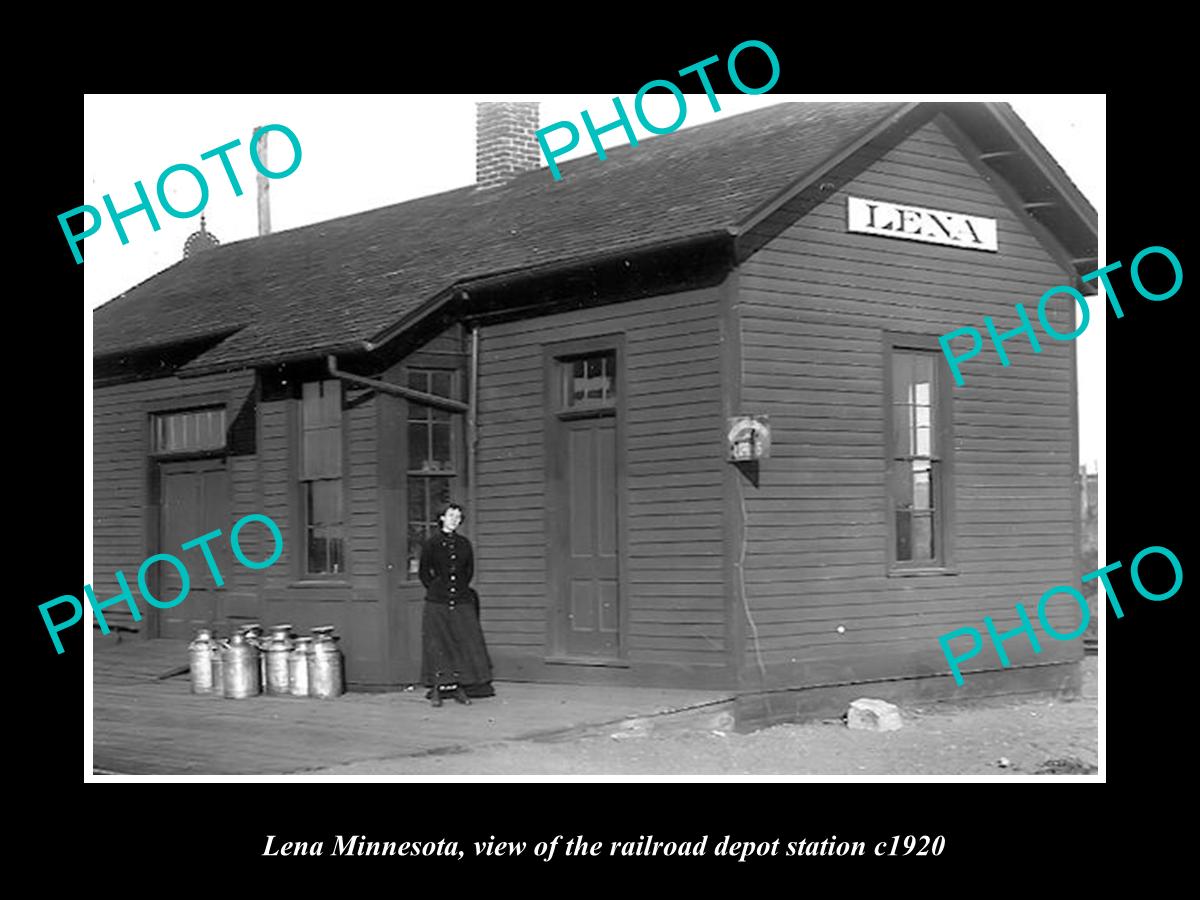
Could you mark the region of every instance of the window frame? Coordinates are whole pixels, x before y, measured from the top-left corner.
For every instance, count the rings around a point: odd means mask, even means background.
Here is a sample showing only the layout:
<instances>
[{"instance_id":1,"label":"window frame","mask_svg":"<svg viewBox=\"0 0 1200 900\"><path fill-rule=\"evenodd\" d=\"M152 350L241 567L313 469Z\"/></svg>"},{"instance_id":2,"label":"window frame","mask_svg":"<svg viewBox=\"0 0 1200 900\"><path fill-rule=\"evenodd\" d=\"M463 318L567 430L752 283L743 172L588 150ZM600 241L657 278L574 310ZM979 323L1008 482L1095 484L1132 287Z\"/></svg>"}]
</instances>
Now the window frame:
<instances>
[{"instance_id":1,"label":"window frame","mask_svg":"<svg viewBox=\"0 0 1200 900\"><path fill-rule=\"evenodd\" d=\"M422 470L409 468L412 458L408 427L413 423L413 410L425 410L428 417L434 407L406 398L404 402L402 472L404 480L404 550L403 575L406 583L419 582L419 571L412 570L408 556L408 543L413 522L410 518L411 498L411 479L416 478L424 479L445 478L450 482L450 497L458 496L454 491L465 485L464 456L462 441L463 416L449 412L450 436L450 468L441 470ZM405 365L402 369L402 383L407 387L411 387L411 376L416 373L450 375L450 394L446 399L459 400L462 390L462 373L459 367L420 364L416 365ZM431 381L424 393L433 393ZM436 527L437 523L423 522L425 526ZM433 418L426 418L427 422L433 423ZM430 509L431 516L436 512Z\"/></svg>"},{"instance_id":2,"label":"window frame","mask_svg":"<svg viewBox=\"0 0 1200 900\"><path fill-rule=\"evenodd\" d=\"M152 408L147 410L148 455L155 460L166 461L184 459L214 457L223 457L228 453L230 421L228 405L223 398L212 402L198 402L184 407L172 406L160 409ZM164 417L211 411L219 411L223 418L221 433L222 441L220 446L214 447L164 450L157 447L157 420Z\"/></svg>"},{"instance_id":3,"label":"window frame","mask_svg":"<svg viewBox=\"0 0 1200 900\"><path fill-rule=\"evenodd\" d=\"M601 347L583 352L567 354L556 358L558 369L558 387L556 411L560 418L566 419L571 418L610 415L615 415L620 398L620 379L618 370L619 362L616 349L609 347ZM570 400L574 366L577 362L593 358L607 359L610 366L609 377L611 381L612 392L603 402L595 403L585 402L578 405L571 405Z\"/></svg>"},{"instance_id":4,"label":"window frame","mask_svg":"<svg viewBox=\"0 0 1200 900\"><path fill-rule=\"evenodd\" d=\"M956 498L954 458L955 454L953 388L937 336L884 331L883 336L883 418L885 451L883 481L887 529L886 568L888 577L959 574L955 557L956 535L955 518ZM896 507L893 492L893 478L898 452L894 438L893 364L895 353L920 353L933 357L934 388L933 397L934 436L938 450L935 482L932 498L934 506L932 519L936 552L934 561L897 559Z\"/></svg>"},{"instance_id":5,"label":"window frame","mask_svg":"<svg viewBox=\"0 0 1200 900\"><path fill-rule=\"evenodd\" d=\"M295 465L298 521L300 525L297 558L297 575L299 583L348 584L351 566L349 544L347 478L348 452L346 422L346 392L344 383L338 378L323 377L303 380L296 385L295 407L296 411L295 422ZM306 478L304 454L305 433L304 386L313 383L337 384L339 394L339 413L337 425L340 458L338 477ZM340 535L342 547L342 570L335 572L330 571L318 572L310 571L309 546L308 538L310 525L308 507L310 485L319 481L335 481L339 483L340 497Z\"/></svg>"}]
</instances>

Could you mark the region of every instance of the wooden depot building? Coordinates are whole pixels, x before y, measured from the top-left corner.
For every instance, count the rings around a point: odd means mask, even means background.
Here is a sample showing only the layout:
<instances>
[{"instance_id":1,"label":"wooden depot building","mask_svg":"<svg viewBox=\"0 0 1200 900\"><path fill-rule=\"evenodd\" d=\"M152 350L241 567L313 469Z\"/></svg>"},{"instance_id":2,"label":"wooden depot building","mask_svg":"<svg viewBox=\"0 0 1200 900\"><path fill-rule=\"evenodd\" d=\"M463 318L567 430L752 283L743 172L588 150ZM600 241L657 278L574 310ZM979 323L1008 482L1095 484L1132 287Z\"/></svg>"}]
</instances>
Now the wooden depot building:
<instances>
[{"instance_id":1,"label":"wooden depot building","mask_svg":"<svg viewBox=\"0 0 1200 900\"><path fill-rule=\"evenodd\" d=\"M860 695L895 699L1069 689L1078 684L1082 642L1008 640L1006 669L990 644L965 666L966 685L956 688L936 637L991 615L1002 632L1018 625L1015 601L1031 607L1049 586L1076 583L1078 453L1074 342L1007 340L1008 368L990 348L965 366L965 386L954 387L937 336L992 315L1001 331L1019 325L1014 309L1096 267L1096 212L1007 104L781 104L563 164L559 183L538 163L536 103L480 104L477 184L302 228L199 250L94 312L94 585L101 599L118 593L112 574L254 512L271 516L285 536L282 558L258 572L219 557L226 584L215 587L197 550L188 552L193 591L181 605L123 624L151 637L187 638L205 624L225 631L245 621L337 626L352 689L385 689L418 680L422 588L416 576L418 549L446 498L465 504L485 633L499 679L716 688L737 693L742 722L776 721L833 709ZM913 230L915 210L943 212L931 239L900 239L887 224Z\"/></svg>"}]
</instances>

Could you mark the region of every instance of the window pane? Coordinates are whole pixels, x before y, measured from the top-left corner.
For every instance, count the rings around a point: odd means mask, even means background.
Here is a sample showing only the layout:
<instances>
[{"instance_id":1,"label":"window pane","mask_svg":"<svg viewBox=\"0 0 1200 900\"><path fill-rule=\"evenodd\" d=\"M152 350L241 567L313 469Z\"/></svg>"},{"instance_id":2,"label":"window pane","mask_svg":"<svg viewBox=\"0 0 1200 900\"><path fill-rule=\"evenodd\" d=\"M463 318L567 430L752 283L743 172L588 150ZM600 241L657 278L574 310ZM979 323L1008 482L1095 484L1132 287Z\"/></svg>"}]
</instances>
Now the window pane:
<instances>
[{"instance_id":1,"label":"window pane","mask_svg":"<svg viewBox=\"0 0 1200 900\"><path fill-rule=\"evenodd\" d=\"M451 501L450 479L445 477L430 478L430 496L431 504L429 520L432 524L436 524L436 514L441 506Z\"/></svg>"},{"instance_id":2,"label":"window pane","mask_svg":"<svg viewBox=\"0 0 1200 900\"><path fill-rule=\"evenodd\" d=\"M913 508L919 510L928 510L932 509L931 499L932 473L929 463L924 461L912 461L911 466L911 496Z\"/></svg>"},{"instance_id":3,"label":"window pane","mask_svg":"<svg viewBox=\"0 0 1200 900\"><path fill-rule=\"evenodd\" d=\"M930 400L931 387L934 377L934 358L932 354L921 353L923 354L908 354L912 360L913 374L913 380L915 387L915 397L917 403L928 404Z\"/></svg>"},{"instance_id":4,"label":"window pane","mask_svg":"<svg viewBox=\"0 0 1200 900\"><path fill-rule=\"evenodd\" d=\"M932 452L931 429L927 426L918 425L916 428L915 441L915 453L912 455L923 456L930 456ZM917 406L916 411L920 415L921 408Z\"/></svg>"},{"instance_id":5,"label":"window pane","mask_svg":"<svg viewBox=\"0 0 1200 900\"><path fill-rule=\"evenodd\" d=\"M340 479L306 482L305 487L306 498L307 552L307 572L311 574L335 574L345 571L342 531L342 483Z\"/></svg>"},{"instance_id":6,"label":"window pane","mask_svg":"<svg viewBox=\"0 0 1200 900\"><path fill-rule=\"evenodd\" d=\"M568 364L567 374L568 383L566 393L568 406L603 406L612 404L615 397L615 355L611 353L604 353L575 360Z\"/></svg>"},{"instance_id":7,"label":"window pane","mask_svg":"<svg viewBox=\"0 0 1200 900\"><path fill-rule=\"evenodd\" d=\"M911 508L913 499L912 492L912 476L908 464L901 460L892 466L889 478L891 494L895 508L899 510Z\"/></svg>"},{"instance_id":8,"label":"window pane","mask_svg":"<svg viewBox=\"0 0 1200 900\"><path fill-rule=\"evenodd\" d=\"M339 527L330 530L328 541L328 559L329 571L333 573L341 573L345 571L343 540L341 534L343 528Z\"/></svg>"},{"instance_id":9,"label":"window pane","mask_svg":"<svg viewBox=\"0 0 1200 900\"><path fill-rule=\"evenodd\" d=\"M933 525L933 519L931 515L913 514L912 519L912 559L916 561L931 561L935 559Z\"/></svg>"},{"instance_id":10,"label":"window pane","mask_svg":"<svg viewBox=\"0 0 1200 900\"><path fill-rule=\"evenodd\" d=\"M430 470L429 425L422 422L410 422L408 426L408 468L413 471Z\"/></svg>"},{"instance_id":11,"label":"window pane","mask_svg":"<svg viewBox=\"0 0 1200 900\"><path fill-rule=\"evenodd\" d=\"M893 455L902 457L915 455L914 450L914 441L912 431L912 407L908 405L894 405L892 409L893 429Z\"/></svg>"},{"instance_id":12,"label":"window pane","mask_svg":"<svg viewBox=\"0 0 1200 900\"><path fill-rule=\"evenodd\" d=\"M308 567L307 571L311 574L322 574L327 572L328 544L322 528L310 528L307 551Z\"/></svg>"},{"instance_id":13,"label":"window pane","mask_svg":"<svg viewBox=\"0 0 1200 900\"><path fill-rule=\"evenodd\" d=\"M904 510L897 510L895 514L896 520L896 561L907 561L912 559L912 545L911 526L912 516L911 512Z\"/></svg>"},{"instance_id":14,"label":"window pane","mask_svg":"<svg viewBox=\"0 0 1200 900\"><path fill-rule=\"evenodd\" d=\"M574 405L578 402L582 401L584 396L584 390L582 385L585 373L585 364L583 360L575 360L572 366L572 375L568 391L568 405Z\"/></svg>"},{"instance_id":15,"label":"window pane","mask_svg":"<svg viewBox=\"0 0 1200 900\"><path fill-rule=\"evenodd\" d=\"M451 426L449 422L439 423L433 424L433 460L436 467L442 469L451 469Z\"/></svg>"},{"instance_id":16,"label":"window pane","mask_svg":"<svg viewBox=\"0 0 1200 900\"><path fill-rule=\"evenodd\" d=\"M411 389L430 394L429 373L423 370L409 370L408 377L408 385Z\"/></svg>"},{"instance_id":17,"label":"window pane","mask_svg":"<svg viewBox=\"0 0 1200 900\"><path fill-rule=\"evenodd\" d=\"M901 352L894 352L892 358L893 403L912 403L913 363L912 355Z\"/></svg>"},{"instance_id":18,"label":"window pane","mask_svg":"<svg viewBox=\"0 0 1200 900\"><path fill-rule=\"evenodd\" d=\"M310 524L317 525L341 524L342 518L341 512L342 502L342 484L340 478L331 480L315 481L310 483L311 498L310 507Z\"/></svg>"},{"instance_id":19,"label":"window pane","mask_svg":"<svg viewBox=\"0 0 1200 900\"><path fill-rule=\"evenodd\" d=\"M416 576L419 572L419 561L422 548L426 535L425 528L421 525L410 522L408 537L408 563L407 570L410 576Z\"/></svg>"},{"instance_id":20,"label":"window pane","mask_svg":"<svg viewBox=\"0 0 1200 900\"><path fill-rule=\"evenodd\" d=\"M444 371L440 372L434 372L432 375L432 390L429 392L441 397L450 398L452 397L451 385L452 373Z\"/></svg>"},{"instance_id":21,"label":"window pane","mask_svg":"<svg viewBox=\"0 0 1200 900\"><path fill-rule=\"evenodd\" d=\"M436 516L441 506L450 501L452 480L448 477L436 477L410 476L407 480L408 508L408 575L415 577L418 571L419 555L422 543L438 526Z\"/></svg>"},{"instance_id":22,"label":"window pane","mask_svg":"<svg viewBox=\"0 0 1200 900\"><path fill-rule=\"evenodd\" d=\"M426 479L418 477L408 477L407 483L408 519L410 525L423 525L426 521L426 501L425 494Z\"/></svg>"}]
</instances>

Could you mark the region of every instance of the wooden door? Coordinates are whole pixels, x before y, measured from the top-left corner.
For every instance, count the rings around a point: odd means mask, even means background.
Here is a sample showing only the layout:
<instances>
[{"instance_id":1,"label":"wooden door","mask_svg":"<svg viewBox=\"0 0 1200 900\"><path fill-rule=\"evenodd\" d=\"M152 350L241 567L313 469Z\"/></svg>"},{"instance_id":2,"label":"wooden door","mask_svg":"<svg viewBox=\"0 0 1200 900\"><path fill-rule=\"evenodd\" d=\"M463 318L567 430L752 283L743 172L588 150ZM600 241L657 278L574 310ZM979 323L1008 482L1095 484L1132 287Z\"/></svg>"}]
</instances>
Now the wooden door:
<instances>
[{"instance_id":1,"label":"wooden door","mask_svg":"<svg viewBox=\"0 0 1200 900\"><path fill-rule=\"evenodd\" d=\"M562 580L558 593L561 606L559 620L563 624L562 645L567 655L615 658L620 654L619 642L618 535L619 531L616 476L617 448L615 420L612 416L568 420L561 423L566 455L559 521L566 526L560 545L566 548Z\"/></svg>"},{"instance_id":2,"label":"wooden door","mask_svg":"<svg viewBox=\"0 0 1200 900\"><path fill-rule=\"evenodd\" d=\"M207 543L217 566L227 585L232 573L232 555L229 549L229 534L233 524L229 514L228 480L224 461L219 459L162 463L161 536L159 552L176 556L186 565L190 579L190 591L182 602L168 609L158 610L158 636L166 638L192 639L197 628L218 626L221 616L220 597L225 589L217 587L200 546L181 551L181 545L217 529L222 533ZM181 587L180 573L168 562L161 562L154 565L147 579L158 599L168 602L179 595Z\"/></svg>"}]
</instances>

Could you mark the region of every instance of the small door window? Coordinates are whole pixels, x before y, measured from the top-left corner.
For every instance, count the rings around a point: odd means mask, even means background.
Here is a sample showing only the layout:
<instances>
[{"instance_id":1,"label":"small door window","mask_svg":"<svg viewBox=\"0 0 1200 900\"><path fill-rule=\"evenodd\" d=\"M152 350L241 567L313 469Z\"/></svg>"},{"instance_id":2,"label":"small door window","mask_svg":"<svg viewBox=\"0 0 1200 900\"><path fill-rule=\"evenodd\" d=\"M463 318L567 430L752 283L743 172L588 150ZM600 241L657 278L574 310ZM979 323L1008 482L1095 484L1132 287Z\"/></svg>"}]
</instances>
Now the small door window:
<instances>
[{"instance_id":1,"label":"small door window","mask_svg":"<svg viewBox=\"0 0 1200 900\"><path fill-rule=\"evenodd\" d=\"M567 409L603 408L615 406L617 388L615 351L608 351L562 360L563 390L562 406Z\"/></svg>"}]
</instances>

